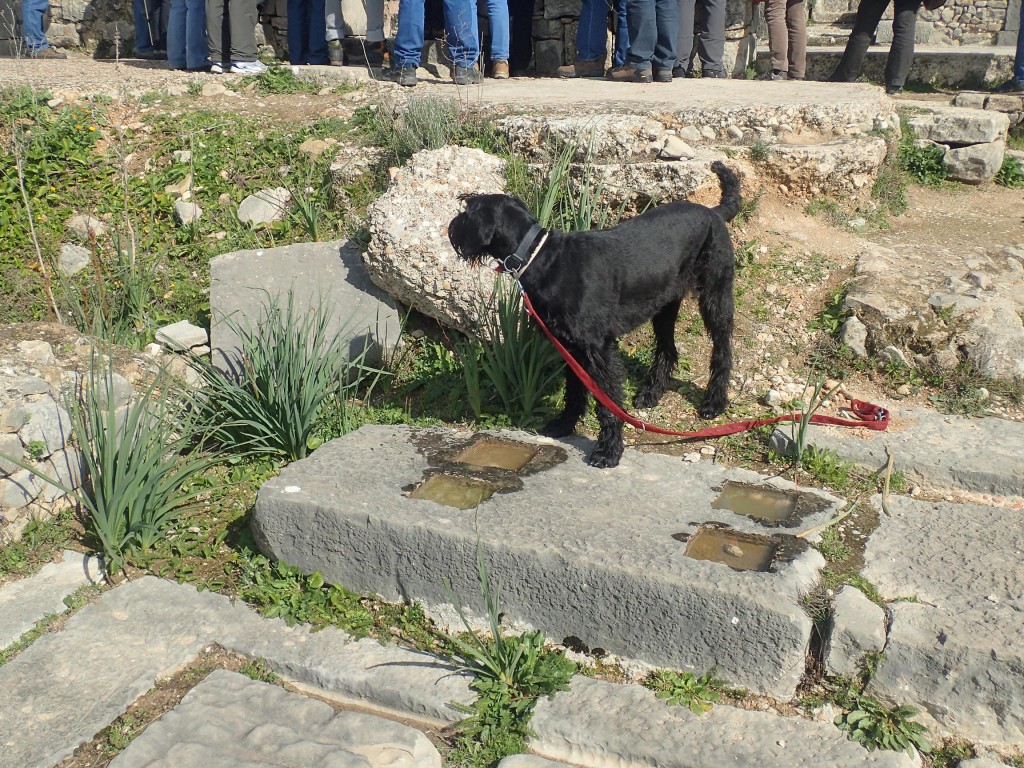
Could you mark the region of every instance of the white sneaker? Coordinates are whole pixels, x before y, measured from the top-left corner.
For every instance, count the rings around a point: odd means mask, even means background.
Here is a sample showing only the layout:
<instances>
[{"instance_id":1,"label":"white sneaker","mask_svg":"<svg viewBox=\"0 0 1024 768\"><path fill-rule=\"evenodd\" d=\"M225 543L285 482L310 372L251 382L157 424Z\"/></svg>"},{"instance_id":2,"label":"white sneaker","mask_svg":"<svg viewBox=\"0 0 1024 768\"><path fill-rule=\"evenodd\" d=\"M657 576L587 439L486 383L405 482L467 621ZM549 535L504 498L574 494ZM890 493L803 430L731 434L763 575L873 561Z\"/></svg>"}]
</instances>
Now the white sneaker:
<instances>
[{"instance_id":1,"label":"white sneaker","mask_svg":"<svg viewBox=\"0 0 1024 768\"><path fill-rule=\"evenodd\" d=\"M267 71L268 67L258 60L256 61L233 61L231 64L231 73L250 75L258 75Z\"/></svg>"},{"instance_id":2,"label":"white sneaker","mask_svg":"<svg viewBox=\"0 0 1024 768\"><path fill-rule=\"evenodd\" d=\"M212 62L210 68L210 72L213 74L223 74L223 68L222 63L218 61L219 62Z\"/></svg>"}]
</instances>

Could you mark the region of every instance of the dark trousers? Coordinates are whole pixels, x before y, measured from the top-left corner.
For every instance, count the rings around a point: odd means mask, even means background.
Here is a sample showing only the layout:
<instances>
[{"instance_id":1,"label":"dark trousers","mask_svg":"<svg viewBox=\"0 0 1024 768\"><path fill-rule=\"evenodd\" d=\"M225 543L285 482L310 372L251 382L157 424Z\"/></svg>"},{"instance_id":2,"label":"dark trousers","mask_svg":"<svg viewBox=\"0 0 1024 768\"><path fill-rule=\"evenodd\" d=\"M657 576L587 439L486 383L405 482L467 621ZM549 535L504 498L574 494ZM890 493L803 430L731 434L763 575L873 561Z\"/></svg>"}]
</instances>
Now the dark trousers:
<instances>
[{"instance_id":1,"label":"dark trousers","mask_svg":"<svg viewBox=\"0 0 1024 768\"><path fill-rule=\"evenodd\" d=\"M326 39L325 8L325 0L287 0L287 38L289 62L294 65L303 65L307 64L326 65L330 63Z\"/></svg>"},{"instance_id":2,"label":"dark trousers","mask_svg":"<svg viewBox=\"0 0 1024 768\"><path fill-rule=\"evenodd\" d=\"M895 0L893 28L893 39L887 59L885 74L885 83L888 88L900 88L904 86L913 60L916 19L922 0ZM865 56L882 16L891 0L861 0L851 34L841 61L830 79L835 82L854 82L860 76Z\"/></svg>"}]
</instances>

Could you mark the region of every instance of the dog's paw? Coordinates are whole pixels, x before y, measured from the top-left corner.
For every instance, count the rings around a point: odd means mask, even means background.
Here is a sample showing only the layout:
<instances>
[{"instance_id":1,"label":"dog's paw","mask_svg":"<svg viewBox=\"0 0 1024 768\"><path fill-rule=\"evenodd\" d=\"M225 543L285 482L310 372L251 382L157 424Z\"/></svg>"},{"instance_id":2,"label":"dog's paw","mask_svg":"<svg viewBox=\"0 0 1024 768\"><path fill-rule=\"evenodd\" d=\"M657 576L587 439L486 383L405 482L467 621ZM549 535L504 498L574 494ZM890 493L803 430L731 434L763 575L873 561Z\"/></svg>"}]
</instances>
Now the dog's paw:
<instances>
[{"instance_id":1,"label":"dog's paw","mask_svg":"<svg viewBox=\"0 0 1024 768\"><path fill-rule=\"evenodd\" d=\"M575 430L575 424L569 424L556 420L547 424L538 431L539 435L551 438L561 438L572 434Z\"/></svg>"},{"instance_id":2,"label":"dog's paw","mask_svg":"<svg viewBox=\"0 0 1024 768\"><path fill-rule=\"evenodd\" d=\"M660 401L660 395L647 389L638 391L634 399L634 408L641 409L651 408L657 406Z\"/></svg>"},{"instance_id":3,"label":"dog's paw","mask_svg":"<svg viewBox=\"0 0 1024 768\"><path fill-rule=\"evenodd\" d=\"M717 417L725 411L727 406L727 401L711 400L705 400L697 409L697 414L704 419L711 419Z\"/></svg>"},{"instance_id":4,"label":"dog's paw","mask_svg":"<svg viewBox=\"0 0 1024 768\"><path fill-rule=\"evenodd\" d=\"M599 445L588 457L587 462L590 466L597 468L611 468L615 467L619 464L623 450L621 445L617 446L603 446Z\"/></svg>"}]
</instances>

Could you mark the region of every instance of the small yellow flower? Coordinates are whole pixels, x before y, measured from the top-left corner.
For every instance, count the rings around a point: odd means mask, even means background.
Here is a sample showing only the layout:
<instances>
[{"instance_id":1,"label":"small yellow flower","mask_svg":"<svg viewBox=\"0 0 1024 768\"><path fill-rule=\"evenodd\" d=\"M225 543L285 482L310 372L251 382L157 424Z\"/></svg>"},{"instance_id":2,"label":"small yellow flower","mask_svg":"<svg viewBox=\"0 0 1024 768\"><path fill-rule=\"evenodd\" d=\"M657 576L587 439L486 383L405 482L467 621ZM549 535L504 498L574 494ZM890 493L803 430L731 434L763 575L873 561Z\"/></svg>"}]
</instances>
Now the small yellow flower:
<instances>
[{"instance_id":1,"label":"small yellow flower","mask_svg":"<svg viewBox=\"0 0 1024 768\"><path fill-rule=\"evenodd\" d=\"M89 126L89 130L90 132L94 132L96 129L96 127L94 126Z\"/></svg>"}]
</instances>

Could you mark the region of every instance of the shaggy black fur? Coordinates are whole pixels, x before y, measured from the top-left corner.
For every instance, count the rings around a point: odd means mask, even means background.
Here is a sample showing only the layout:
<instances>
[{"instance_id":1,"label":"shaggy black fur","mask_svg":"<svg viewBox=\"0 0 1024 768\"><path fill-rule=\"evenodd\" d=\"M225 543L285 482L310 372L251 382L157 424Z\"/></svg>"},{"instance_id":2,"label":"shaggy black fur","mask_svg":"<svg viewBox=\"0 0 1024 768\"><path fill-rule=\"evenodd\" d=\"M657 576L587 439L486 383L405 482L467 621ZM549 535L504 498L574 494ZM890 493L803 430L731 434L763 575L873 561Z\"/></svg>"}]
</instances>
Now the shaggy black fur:
<instances>
[{"instance_id":1,"label":"shaggy black fur","mask_svg":"<svg viewBox=\"0 0 1024 768\"><path fill-rule=\"evenodd\" d=\"M722 200L715 209L687 202L665 204L607 230L564 233L552 231L531 265L522 272L521 282L539 316L584 369L615 402L622 405L625 370L616 344L619 336L651 320L656 340L656 355L647 381L635 396L634 405L640 409L656 405L668 385L678 359L673 332L682 300L695 293L704 324L713 344L708 388L697 413L709 419L725 411L732 359L734 253L726 224L741 210L740 184L734 173L721 162L711 165L722 186ZM480 264L485 257L503 259L514 252L537 220L518 198L498 194L462 196L467 206L449 224L449 239L461 259ZM588 405L588 392L574 373L567 367L564 411L542 429L542 434L559 438L572 433ZM623 451L622 422L598 404L599 439L587 462L596 467L615 467Z\"/></svg>"}]
</instances>

